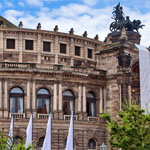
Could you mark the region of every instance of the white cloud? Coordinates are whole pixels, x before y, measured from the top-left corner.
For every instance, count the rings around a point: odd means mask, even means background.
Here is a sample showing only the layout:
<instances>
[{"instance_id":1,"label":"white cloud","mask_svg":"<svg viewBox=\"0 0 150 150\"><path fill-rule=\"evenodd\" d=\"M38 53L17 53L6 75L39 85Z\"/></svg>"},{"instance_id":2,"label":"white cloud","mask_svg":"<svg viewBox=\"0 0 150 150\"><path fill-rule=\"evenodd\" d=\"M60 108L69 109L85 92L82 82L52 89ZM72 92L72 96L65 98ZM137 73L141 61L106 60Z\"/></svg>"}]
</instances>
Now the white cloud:
<instances>
[{"instance_id":1,"label":"white cloud","mask_svg":"<svg viewBox=\"0 0 150 150\"><path fill-rule=\"evenodd\" d=\"M9 2L5 0L5 4L9 7L13 7L14 6L13 3Z\"/></svg>"},{"instance_id":2,"label":"white cloud","mask_svg":"<svg viewBox=\"0 0 150 150\"><path fill-rule=\"evenodd\" d=\"M82 0L84 3L90 6L93 6L97 4L98 0Z\"/></svg>"},{"instance_id":3,"label":"white cloud","mask_svg":"<svg viewBox=\"0 0 150 150\"><path fill-rule=\"evenodd\" d=\"M111 19L112 15L112 7L108 7L99 9L92 8L89 6L85 5L73 4L68 4L70 5L63 6L57 9L50 10L49 8L45 7L41 7L41 8L34 17L32 14L23 13L18 11L13 10L9 10L5 12L5 17L9 20L18 25L19 21L22 21L25 28L32 28L36 29L37 24L40 22L42 26L42 29L51 30L57 25L59 26L59 31L62 32L68 32L73 27L76 35L82 35L84 31L88 31L88 37L94 38L93 37L97 34L99 34L100 40L103 41L107 35L109 32L110 34L109 27L110 23L114 20ZM131 20L135 19L139 19L143 22L142 23L146 25L143 29L144 30L139 30L142 36L142 45L149 46L150 44L149 36L150 34L149 26L150 18L150 14L147 13L143 14L138 11L134 11L126 7L124 9L125 14L130 16Z\"/></svg>"},{"instance_id":4,"label":"white cloud","mask_svg":"<svg viewBox=\"0 0 150 150\"><path fill-rule=\"evenodd\" d=\"M26 0L27 4L28 4L32 6L36 6L40 7L43 6L43 1L41 0Z\"/></svg>"},{"instance_id":5,"label":"white cloud","mask_svg":"<svg viewBox=\"0 0 150 150\"><path fill-rule=\"evenodd\" d=\"M22 7L24 7L25 4L22 2L18 2L18 5Z\"/></svg>"},{"instance_id":6,"label":"white cloud","mask_svg":"<svg viewBox=\"0 0 150 150\"><path fill-rule=\"evenodd\" d=\"M2 8L1 2L0 4L0 8Z\"/></svg>"}]
</instances>

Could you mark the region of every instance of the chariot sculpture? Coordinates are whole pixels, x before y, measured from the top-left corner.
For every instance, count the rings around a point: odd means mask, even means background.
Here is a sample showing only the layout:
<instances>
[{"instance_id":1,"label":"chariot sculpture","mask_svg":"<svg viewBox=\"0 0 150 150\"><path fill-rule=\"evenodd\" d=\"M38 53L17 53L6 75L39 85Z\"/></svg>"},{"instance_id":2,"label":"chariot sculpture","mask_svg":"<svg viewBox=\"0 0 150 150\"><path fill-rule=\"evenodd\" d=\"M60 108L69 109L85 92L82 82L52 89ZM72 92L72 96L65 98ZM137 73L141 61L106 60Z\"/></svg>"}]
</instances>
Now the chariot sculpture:
<instances>
[{"instance_id":1,"label":"chariot sculpture","mask_svg":"<svg viewBox=\"0 0 150 150\"><path fill-rule=\"evenodd\" d=\"M138 31L141 27L142 29L144 25L142 25L140 20L135 20L131 21L129 17L130 16L126 16L126 18L123 11L123 9L120 5L120 3L118 3L118 5L114 7L114 11L112 12L113 16L112 19L114 19L114 23L113 21L110 25L110 31L113 32L121 31L124 26L127 32L128 31L134 31L138 32Z\"/></svg>"}]
</instances>

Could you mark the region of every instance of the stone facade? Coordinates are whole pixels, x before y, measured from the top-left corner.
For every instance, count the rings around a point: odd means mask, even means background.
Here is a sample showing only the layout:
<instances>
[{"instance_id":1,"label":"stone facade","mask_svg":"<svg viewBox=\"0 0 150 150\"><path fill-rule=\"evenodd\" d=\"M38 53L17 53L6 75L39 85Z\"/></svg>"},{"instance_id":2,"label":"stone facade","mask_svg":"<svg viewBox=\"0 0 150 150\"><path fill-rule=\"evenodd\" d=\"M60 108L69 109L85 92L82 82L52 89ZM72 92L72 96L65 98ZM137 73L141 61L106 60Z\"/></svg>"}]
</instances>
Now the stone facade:
<instances>
[{"instance_id":1,"label":"stone facade","mask_svg":"<svg viewBox=\"0 0 150 150\"><path fill-rule=\"evenodd\" d=\"M25 131L32 111L34 117L33 136L34 144L38 150L45 135L48 114L42 113L38 113L37 103L37 94L40 89L43 88L47 89L50 93L50 110L53 114L52 127L52 150L64 150L65 146L65 141L67 137L70 117L70 115L64 114L64 98L63 93L67 90L71 90L74 94L75 123L74 126L75 146L76 150L98 150L100 145L104 142L108 144L106 131L104 127L104 121L98 115L104 111L114 112L122 107L122 103L124 103L124 98L127 98L131 102L132 98L138 101L139 95L139 78L138 69L138 51L134 44L140 42L140 34L133 32L127 33L124 31L115 35L113 34L109 34L104 42L102 42L96 39L91 39L84 36L78 36L71 33L67 34L55 31L44 31L39 28L37 30L29 29L25 29L21 27L16 27L8 26L9 22L5 19L4 26L0 26L0 108L0 128L7 134L9 129L11 116L13 113L15 118L14 127L15 125L14 134L17 137L25 140L26 136ZM16 87L19 87L23 92L23 112L11 113L11 90ZM89 92L93 92L96 98L94 107L95 115L89 115L87 111L89 106L87 103L87 96ZM132 57L130 65L118 65L118 54L128 54ZM8 39L15 39L15 48L8 48ZM28 40L33 42L33 49L27 51L26 44L27 39ZM44 42L50 43L50 52L43 51L44 45L43 47ZM61 44L65 45L66 49L66 53L60 53ZM96 147L89 146L90 139L95 140ZM75 55L75 47L80 47L80 55Z\"/></svg>"}]
</instances>

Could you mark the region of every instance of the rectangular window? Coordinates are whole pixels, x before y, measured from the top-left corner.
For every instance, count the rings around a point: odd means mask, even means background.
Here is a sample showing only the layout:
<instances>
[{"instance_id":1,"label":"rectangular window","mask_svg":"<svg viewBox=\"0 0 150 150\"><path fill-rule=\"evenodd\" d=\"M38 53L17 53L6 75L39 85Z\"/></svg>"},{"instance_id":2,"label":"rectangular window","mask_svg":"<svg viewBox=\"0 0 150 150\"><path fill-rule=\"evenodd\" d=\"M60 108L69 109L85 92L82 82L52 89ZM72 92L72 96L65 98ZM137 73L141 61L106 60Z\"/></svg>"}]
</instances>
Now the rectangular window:
<instances>
[{"instance_id":1,"label":"rectangular window","mask_svg":"<svg viewBox=\"0 0 150 150\"><path fill-rule=\"evenodd\" d=\"M15 39L7 39L7 47L6 45L7 49L15 49Z\"/></svg>"},{"instance_id":2,"label":"rectangular window","mask_svg":"<svg viewBox=\"0 0 150 150\"><path fill-rule=\"evenodd\" d=\"M43 51L48 52L52 51L51 50L50 48L51 44L50 42L45 42L44 40L43 45Z\"/></svg>"},{"instance_id":3,"label":"rectangular window","mask_svg":"<svg viewBox=\"0 0 150 150\"><path fill-rule=\"evenodd\" d=\"M91 58L92 60L92 49L88 49L88 58Z\"/></svg>"},{"instance_id":4,"label":"rectangular window","mask_svg":"<svg viewBox=\"0 0 150 150\"><path fill-rule=\"evenodd\" d=\"M79 46L75 46L75 56L80 56L80 47Z\"/></svg>"},{"instance_id":5,"label":"rectangular window","mask_svg":"<svg viewBox=\"0 0 150 150\"><path fill-rule=\"evenodd\" d=\"M25 40L25 49L28 50L33 50L33 40Z\"/></svg>"},{"instance_id":6,"label":"rectangular window","mask_svg":"<svg viewBox=\"0 0 150 150\"><path fill-rule=\"evenodd\" d=\"M66 54L66 44L60 44L60 53Z\"/></svg>"}]
</instances>

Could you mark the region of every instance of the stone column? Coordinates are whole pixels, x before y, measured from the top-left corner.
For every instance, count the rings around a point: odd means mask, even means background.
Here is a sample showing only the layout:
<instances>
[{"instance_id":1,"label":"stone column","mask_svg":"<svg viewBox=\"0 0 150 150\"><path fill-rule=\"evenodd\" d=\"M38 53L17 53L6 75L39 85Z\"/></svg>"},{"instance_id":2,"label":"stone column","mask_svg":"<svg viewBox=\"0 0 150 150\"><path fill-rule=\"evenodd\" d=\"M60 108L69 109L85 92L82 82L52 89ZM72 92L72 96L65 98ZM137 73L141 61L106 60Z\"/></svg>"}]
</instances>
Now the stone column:
<instances>
[{"instance_id":1,"label":"stone column","mask_svg":"<svg viewBox=\"0 0 150 150\"><path fill-rule=\"evenodd\" d=\"M100 96L99 103L99 110L100 108L99 112L101 113L105 110L103 110L103 94L102 87L100 87L100 93L99 98Z\"/></svg>"},{"instance_id":2,"label":"stone column","mask_svg":"<svg viewBox=\"0 0 150 150\"><path fill-rule=\"evenodd\" d=\"M34 118L36 117L36 92L35 85L36 85L35 81L33 81L32 86L32 110Z\"/></svg>"},{"instance_id":3,"label":"stone column","mask_svg":"<svg viewBox=\"0 0 150 150\"><path fill-rule=\"evenodd\" d=\"M121 95L122 91L122 88L120 83L119 86L119 97L120 107L120 111L122 107L122 93Z\"/></svg>"},{"instance_id":4,"label":"stone column","mask_svg":"<svg viewBox=\"0 0 150 150\"><path fill-rule=\"evenodd\" d=\"M74 41L72 37L71 40L69 51L69 56L71 56L70 66L74 66Z\"/></svg>"},{"instance_id":5,"label":"stone column","mask_svg":"<svg viewBox=\"0 0 150 150\"><path fill-rule=\"evenodd\" d=\"M27 84L27 110L30 110L30 81L28 81Z\"/></svg>"},{"instance_id":6,"label":"stone column","mask_svg":"<svg viewBox=\"0 0 150 150\"><path fill-rule=\"evenodd\" d=\"M83 112L86 113L86 88L84 84L83 89Z\"/></svg>"},{"instance_id":7,"label":"stone column","mask_svg":"<svg viewBox=\"0 0 150 150\"><path fill-rule=\"evenodd\" d=\"M106 94L106 88L104 88L104 93L103 91L104 95L104 100L103 103L104 101L103 107L104 105L104 112L106 112L107 99Z\"/></svg>"},{"instance_id":8,"label":"stone column","mask_svg":"<svg viewBox=\"0 0 150 150\"><path fill-rule=\"evenodd\" d=\"M37 63L39 63L40 65L41 61L41 48L42 50L41 43L41 34L38 34L37 42L37 46L38 58Z\"/></svg>"},{"instance_id":9,"label":"stone column","mask_svg":"<svg viewBox=\"0 0 150 150\"><path fill-rule=\"evenodd\" d=\"M3 32L4 31L0 31L0 51L3 51L4 45Z\"/></svg>"},{"instance_id":10,"label":"stone column","mask_svg":"<svg viewBox=\"0 0 150 150\"><path fill-rule=\"evenodd\" d=\"M19 32L18 46L19 54L19 62L23 62L23 45L22 32Z\"/></svg>"},{"instance_id":11,"label":"stone column","mask_svg":"<svg viewBox=\"0 0 150 150\"><path fill-rule=\"evenodd\" d=\"M59 111L62 111L62 106L63 108L62 103L62 83L59 83Z\"/></svg>"},{"instance_id":12,"label":"stone column","mask_svg":"<svg viewBox=\"0 0 150 150\"><path fill-rule=\"evenodd\" d=\"M2 81L0 81L0 119L2 116Z\"/></svg>"},{"instance_id":13,"label":"stone column","mask_svg":"<svg viewBox=\"0 0 150 150\"><path fill-rule=\"evenodd\" d=\"M59 52L58 47L59 47L58 36L55 36L54 48L55 60L55 64L58 64L58 52L59 54L58 50Z\"/></svg>"},{"instance_id":14,"label":"stone column","mask_svg":"<svg viewBox=\"0 0 150 150\"><path fill-rule=\"evenodd\" d=\"M58 119L57 105L57 83L54 83L54 90L53 103L53 110L54 112L53 111L54 117L54 119Z\"/></svg>"},{"instance_id":15,"label":"stone column","mask_svg":"<svg viewBox=\"0 0 150 150\"><path fill-rule=\"evenodd\" d=\"M8 85L7 81L4 81L4 118L7 118L8 116L8 108L9 110L8 105Z\"/></svg>"},{"instance_id":16,"label":"stone column","mask_svg":"<svg viewBox=\"0 0 150 150\"><path fill-rule=\"evenodd\" d=\"M62 83L60 81L59 86L59 93L58 97L59 105L59 119L63 119L63 104L62 91Z\"/></svg>"},{"instance_id":17,"label":"stone column","mask_svg":"<svg viewBox=\"0 0 150 150\"><path fill-rule=\"evenodd\" d=\"M78 96L79 94L78 99L78 112L81 112L81 108L82 104L81 106L82 102L81 100L82 96L82 90L81 85L79 85L78 90Z\"/></svg>"},{"instance_id":18,"label":"stone column","mask_svg":"<svg viewBox=\"0 0 150 150\"><path fill-rule=\"evenodd\" d=\"M128 85L128 99L130 105L131 103L131 85Z\"/></svg>"}]
</instances>

